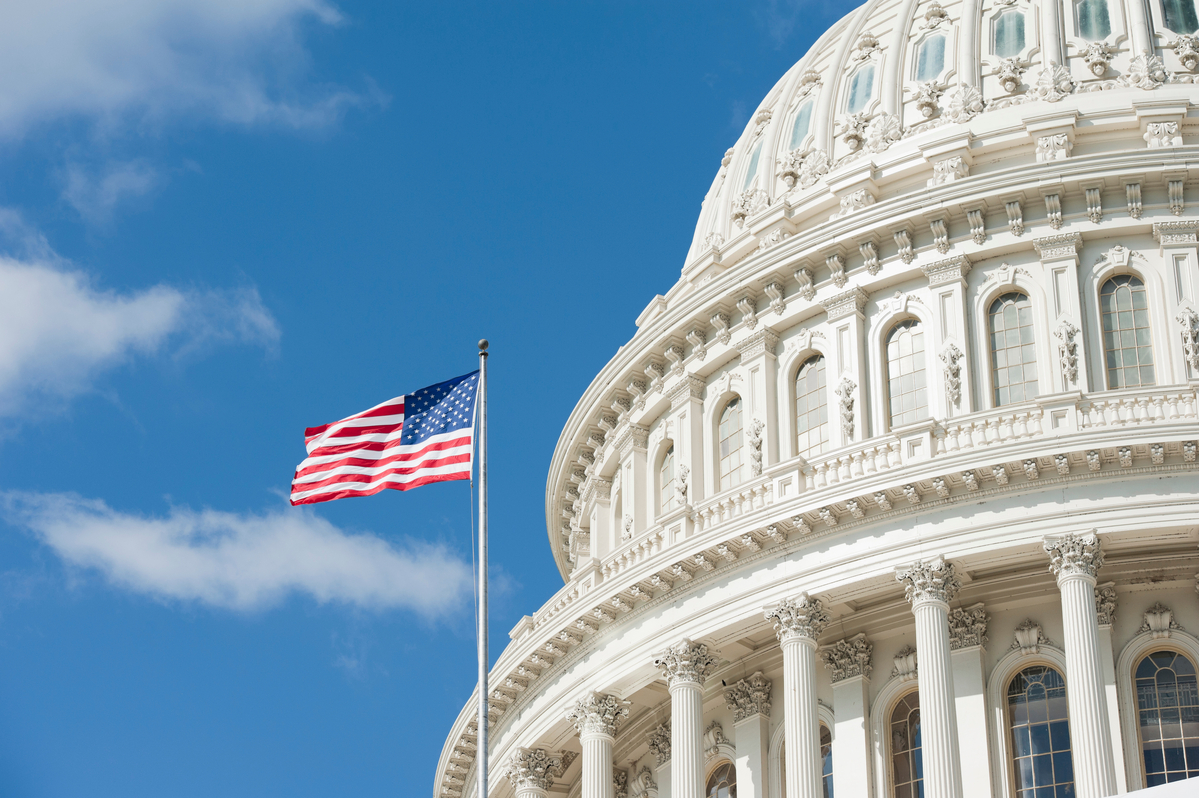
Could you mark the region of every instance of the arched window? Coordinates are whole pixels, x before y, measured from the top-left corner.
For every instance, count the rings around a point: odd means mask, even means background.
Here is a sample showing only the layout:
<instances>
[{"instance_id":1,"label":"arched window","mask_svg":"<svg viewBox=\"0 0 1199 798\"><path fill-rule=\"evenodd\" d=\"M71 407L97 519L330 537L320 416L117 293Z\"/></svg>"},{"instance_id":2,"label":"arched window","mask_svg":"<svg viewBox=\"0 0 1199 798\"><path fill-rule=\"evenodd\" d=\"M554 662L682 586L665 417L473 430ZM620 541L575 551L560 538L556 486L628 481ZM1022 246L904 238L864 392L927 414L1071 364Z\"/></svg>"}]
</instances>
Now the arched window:
<instances>
[{"instance_id":1,"label":"arched window","mask_svg":"<svg viewBox=\"0 0 1199 798\"><path fill-rule=\"evenodd\" d=\"M659 483L660 511L664 513L674 507L676 490L675 485L675 462L674 447L672 444L663 456L659 472Z\"/></svg>"},{"instance_id":2,"label":"arched window","mask_svg":"<svg viewBox=\"0 0 1199 798\"><path fill-rule=\"evenodd\" d=\"M1078 30L1081 36L1088 41L1095 41L1105 39L1111 32L1111 27L1107 0L1079 0L1075 5L1076 22Z\"/></svg>"},{"instance_id":3,"label":"arched window","mask_svg":"<svg viewBox=\"0 0 1199 798\"><path fill-rule=\"evenodd\" d=\"M873 94L873 83L875 72L874 64L867 63L859 68L853 75L850 82L846 110L851 114L863 111L872 98Z\"/></svg>"},{"instance_id":4,"label":"arched window","mask_svg":"<svg viewBox=\"0 0 1199 798\"><path fill-rule=\"evenodd\" d=\"M996 55L1006 58L1018 55L1025 48L1025 17L1024 12L1014 10L1003 13L994 20L994 51Z\"/></svg>"},{"instance_id":5,"label":"arched window","mask_svg":"<svg viewBox=\"0 0 1199 798\"><path fill-rule=\"evenodd\" d=\"M1038 395L1038 390L1031 302L1025 294L1015 292L1002 295L993 301L989 310L989 323L994 399L996 407L1030 400Z\"/></svg>"},{"instance_id":6,"label":"arched window","mask_svg":"<svg viewBox=\"0 0 1199 798\"><path fill-rule=\"evenodd\" d=\"M823 798L834 798L833 779L833 762L831 754L832 744L832 736L830 730L822 723L820 727L820 751L822 767L822 790Z\"/></svg>"},{"instance_id":7,"label":"arched window","mask_svg":"<svg viewBox=\"0 0 1199 798\"><path fill-rule=\"evenodd\" d=\"M736 798L736 777L735 768L732 763L727 762L715 769L708 779L705 794L708 798Z\"/></svg>"},{"instance_id":8,"label":"arched window","mask_svg":"<svg viewBox=\"0 0 1199 798\"><path fill-rule=\"evenodd\" d=\"M1073 775L1065 683L1061 675L1050 666L1036 665L1024 669L1012 678L1007 689L1008 720L1011 736L1016 795L1046 795L1073 795Z\"/></svg>"},{"instance_id":9,"label":"arched window","mask_svg":"<svg viewBox=\"0 0 1199 798\"><path fill-rule=\"evenodd\" d=\"M1174 33L1187 34L1195 32L1199 27L1199 18L1197 14L1194 0L1162 0L1162 10L1165 26Z\"/></svg>"},{"instance_id":10,"label":"arched window","mask_svg":"<svg viewBox=\"0 0 1199 798\"><path fill-rule=\"evenodd\" d=\"M1134 275L1118 275L1105 282L1101 289L1100 300L1108 388L1113 389L1155 385L1147 295L1143 282Z\"/></svg>"},{"instance_id":11,"label":"arched window","mask_svg":"<svg viewBox=\"0 0 1199 798\"><path fill-rule=\"evenodd\" d=\"M813 100L809 99L802 104L796 115L792 130L789 146L789 149L793 150L799 147L808 134L810 129L811 117L814 106Z\"/></svg>"},{"instance_id":12,"label":"arched window","mask_svg":"<svg viewBox=\"0 0 1199 798\"><path fill-rule=\"evenodd\" d=\"M913 319L900 322L893 327L886 339L891 427L897 427L927 418L929 414L926 384L925 359L923 332L919 322Z\"/></svg>"},{"instance_id":13,"label":"arched window","mask_svg":"<svg viewBox=\"0 0 1199 798\"><path fill-rule=\"evenodd\" d=\"M895 705L890 718L890 743L892 798L920 798L924 795L919 702L918 691L908 694Z\"/></svg>"},{"instance_id":14,"label":"arched window","mask_svg":"<svg viewBox=\"0 0 1199 798\"><path fill-rule=\"evenodd\" d=\"M946 42L946 36L939 34L928 37L922 42L918 50L916 70L916 80L922 82L932 81L939 76L944 67L944 62Z\"/></svg>"},{"instance_id":15,"label":"arched window","mask_svg":"<svg viewBox=\"0 0 1199 798\"><path fill-rule=\"evenodd\" d=\"M828 448L829 436L825 358L818 355L804 362L798 370L795 383L796 409L797 454L804 457L819 455Z\"/></svg>"},{"instance_id":16,"label":"arched window","mask_svg":"<svg viewBox=\"0 0 1199 798\"><path fill-rule=\"evenodd\" d=\"M750 188L756 176L761 152L762 143L760 140L753 149L743 184L743 191Z\"/></svg>"},{"instance_id":17,"label":"arched window","mask_svg":"<svg viewBox=\"0 0 1199 798\"><path fill-rule=\"evenodd\" d=\"M734 397L725 407L720 417L718 433L719 449L719 491L738 486L742 480L742 446L743 430L740 398Z\"/></svg>"},{"instance_id":18,"label":"arched window","mask_svg":"<svg viewBox=\"0 0 1199 798\"><path fill-rule=\"evenodd\" d=\"M1194 663L1180 653L1169 650L1159 650L1146 655L1135 669L1135 676L1140 740L1144 759L1146 786L1152 786L1199 776L1199 691Z\"/></svg>"}]
</instances>

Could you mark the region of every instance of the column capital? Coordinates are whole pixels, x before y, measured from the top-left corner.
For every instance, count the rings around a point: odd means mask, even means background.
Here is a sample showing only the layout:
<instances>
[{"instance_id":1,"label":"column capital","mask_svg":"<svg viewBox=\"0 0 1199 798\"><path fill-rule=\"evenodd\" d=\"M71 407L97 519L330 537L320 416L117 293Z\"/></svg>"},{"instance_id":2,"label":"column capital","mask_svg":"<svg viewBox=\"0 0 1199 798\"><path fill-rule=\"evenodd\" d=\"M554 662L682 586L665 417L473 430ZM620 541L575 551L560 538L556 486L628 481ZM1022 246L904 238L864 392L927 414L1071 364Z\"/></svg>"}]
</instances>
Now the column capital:
<instances>
[{"instance_id":1,"label":"column capital","mask_svg":"<svg viewBox=\"0 0 1199 798\"><path fill-rule=\"evenodd\" d=\"M830 621L830 616L819 599L811 597L805 591L794 598L785 599L776 606L766 611L764 619L773 621L776 634L781 643L796 639L816 640Z\"/></svg>"},{"instance_id":2,"label":"column capital","mask_svg":"<svg viewBox=\"0 0 1199 798\"><path fill-rule=\"evenodd\" d=\"M553 784L555 778L561 777L577 755L573 752L562 751L555 754L541 748L528 748L520 747L514 752L506 766L505 773L516 791L533 789L546 792Z\"/></svg>"},{"instance_id":3,"label":"column capital","mask_svg":"<svg viewBox=\"0 0 1199 798\"><path fill-rule=\"evenodd\" d=\"M989 619L983 604L979 603L968 608L956 608L950 611L948 619L950 646L951 651L978 646L985 646L988 641L986 633Z\"/></svg>"},{"instance_id":4,"label":"column capital","mask_svg":"<svg viewBox=\"0 0 1199 798\"><path fill-rule=\"evenodd\" d=\"M954 598L960 588L960 581L952 564L938 556L932 560L915 562L909 567L896 569L896 579L905 585L905 597L913 607L924 603L933 602L946 604Z\"/></svg>"},{"instance_id":5,"label":"column capital","mask_svg":"<svg viewBox=\"0 0 1199 798\"><path fill-rule=\"evenodd\" d=\"M671 760L671 721L665 721L648 733L648 744L649 752L655 757L657 765L661 766Z\"/></svg>"},{"instance_id":6,"label":"column capital","mask_svg":"<svg viewBox=\"0 0 1199 798\"><path fill-rule=\"evenodd\" d=\"M1082 576L1095 581L1099 569L1104 564L1104 558L1101 548L1101 542L1096 532L1092 531L1084 534L1068 534L1045 537L1043 543L1044 549L1050 556L1050 570L1060 583L1063 579L1074 576Z\"/></svg>"},{"instance_id":7,"label":"column capital","mask_svg":"<svg viewBox=\"0 0 1199 798\"><path fill-rule=\"evenodd\" d=\"M599 734L613 737L618 726L629 714L628 702L619 699L612 695L592 692L577 701L575 705L566 715L566 719L573 723L580 735Z\"/></svg>"},{"instance_id":8,"label":"column capital","mask_svg":"<svg viewBox=\"0 0 1199 798\"><path fill-rule=\"evenodd\" d=\"M831 680L834 684L843 680L855 677L864 677L868 680L872 673L872 657L873 647L863 632L853 637L841 640L823 649L819 653L822 660L831 673Z\"/></svg>"},{"instance_id":9,"label":"column capital","mask_svg":"<svg viewBox=\"0 0 1199 798\"><path fill-rule=\"evenodd\" d=\"M663 673L667 680L668 687L672 687L676 684L692 683L701 686L715 668L717 661L706 644L694 643L689 639L685 638L655 657L654 663Z\"/></svg>"},{"instance_id":10,"label":"column capital","mask_svg":"<svg viewBox=\"0 0 1199 798\"><path fill-rule=\"evenodd\" d=\"M739 722L755 715L769 717L771 708L770 698L772 682L763 675L760 670L751 675L729 686L724 692L727 707L734 712L734 722Z\"/></svg>"}]
</instances>

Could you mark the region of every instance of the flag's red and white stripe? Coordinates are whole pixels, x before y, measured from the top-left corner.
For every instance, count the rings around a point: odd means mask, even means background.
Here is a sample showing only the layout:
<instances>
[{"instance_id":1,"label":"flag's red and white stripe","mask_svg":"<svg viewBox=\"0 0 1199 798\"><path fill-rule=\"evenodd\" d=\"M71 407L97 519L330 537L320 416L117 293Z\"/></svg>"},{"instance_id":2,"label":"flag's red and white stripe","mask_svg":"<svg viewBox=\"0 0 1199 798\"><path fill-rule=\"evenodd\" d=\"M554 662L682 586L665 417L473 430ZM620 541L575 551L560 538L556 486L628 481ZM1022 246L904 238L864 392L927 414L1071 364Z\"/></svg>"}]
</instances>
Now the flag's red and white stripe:
<instances>
[{"instance_id":1,"label":"flag's red and white stripe","mask_svg":"<svg viewBox=\"0 0 1199 798\"><path fill-rule=\"evenodd\" d=\"M385 489L405 490L433 482L471 478L473 431L471 427L424 438L415 444L402 444L405 398L401 396L335 423L305 429L305 442L308 455L297 469L292 483L291 500L292 505L315 503L348 497L371 495Z\"/></svg>"}]
</instances>

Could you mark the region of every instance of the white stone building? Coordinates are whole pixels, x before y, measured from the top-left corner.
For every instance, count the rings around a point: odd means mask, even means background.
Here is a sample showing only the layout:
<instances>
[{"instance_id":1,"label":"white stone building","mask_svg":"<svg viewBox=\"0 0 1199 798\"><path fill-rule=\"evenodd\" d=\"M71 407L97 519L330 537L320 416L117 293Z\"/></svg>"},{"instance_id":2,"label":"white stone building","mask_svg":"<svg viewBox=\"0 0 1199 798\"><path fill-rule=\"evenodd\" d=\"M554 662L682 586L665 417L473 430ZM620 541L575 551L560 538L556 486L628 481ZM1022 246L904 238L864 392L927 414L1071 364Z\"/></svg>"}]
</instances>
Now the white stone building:
<instances>
[{"instance_id":1,"label":"white stone building","mask_svg":"<svg viewBox=\"0 0 1199 798\"><path fill-rule=\"evenodd\" d=\"M729 798L916 798L1096 798L1199 775L1199 465L1199 113L1199 14L1192 0L872 0L837 23L772 89L718 169L678 282L640 314L637 333L598 374L572 413L553 456L545 495L549 539L566 586L516 627L492 674L492 794L498 798ZM451 730L437 769L433 798L473 798L476 700L469 702Z\"/></svg>"}]
</instances>

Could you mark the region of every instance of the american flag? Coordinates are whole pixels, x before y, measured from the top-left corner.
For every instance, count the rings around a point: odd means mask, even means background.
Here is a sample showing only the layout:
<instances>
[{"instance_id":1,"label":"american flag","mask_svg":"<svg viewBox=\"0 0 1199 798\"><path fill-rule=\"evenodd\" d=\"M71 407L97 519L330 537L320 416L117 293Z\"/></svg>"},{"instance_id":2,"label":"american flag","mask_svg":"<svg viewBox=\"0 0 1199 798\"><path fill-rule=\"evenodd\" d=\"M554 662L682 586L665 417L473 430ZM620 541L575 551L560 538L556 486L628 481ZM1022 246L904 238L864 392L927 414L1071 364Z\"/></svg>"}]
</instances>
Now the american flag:
<instances>
[{"instance_id":1,"label":"american flag","mask_svg":"<svg viewBox=\"0 0 1199 798\"><path fill-rule=\"evenodd\" d=\"M317 503L347 497L372 495L384 489L405 490L432 482L471 479L474 421L479 375L477 371L393 399L337 422L306 429L305 440L308 455L298 467L292 484L291 505Z\"/></svg>"}]
</instances>

